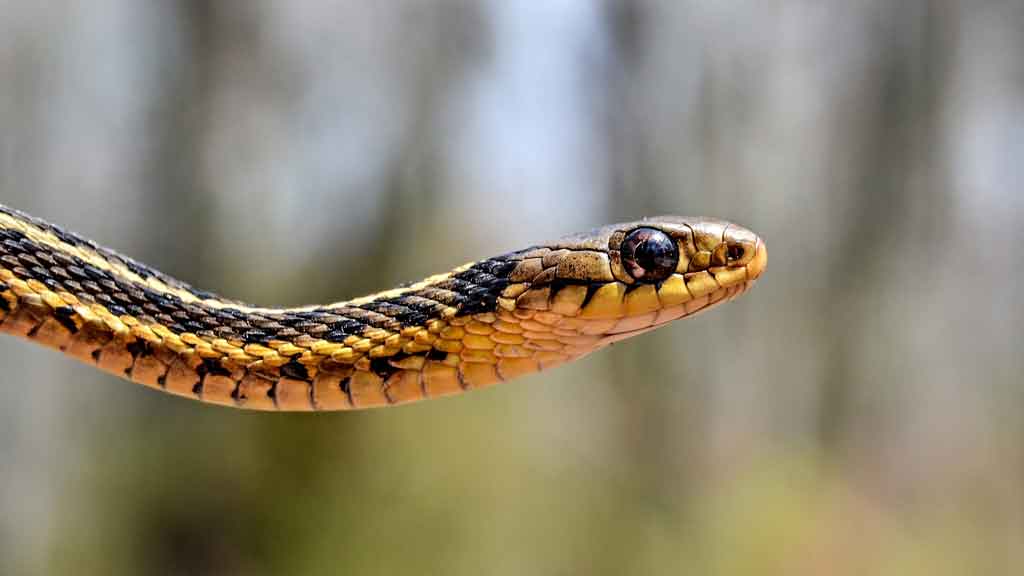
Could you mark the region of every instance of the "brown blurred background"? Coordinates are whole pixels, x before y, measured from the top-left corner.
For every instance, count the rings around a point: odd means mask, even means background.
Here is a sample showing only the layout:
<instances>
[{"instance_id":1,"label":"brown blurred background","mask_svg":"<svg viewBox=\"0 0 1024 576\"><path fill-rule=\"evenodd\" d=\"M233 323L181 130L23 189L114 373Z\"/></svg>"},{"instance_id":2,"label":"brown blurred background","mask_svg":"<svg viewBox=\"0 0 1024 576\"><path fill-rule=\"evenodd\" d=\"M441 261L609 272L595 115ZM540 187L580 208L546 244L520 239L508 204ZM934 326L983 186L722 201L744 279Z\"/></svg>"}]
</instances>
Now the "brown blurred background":
<instances>
[{"instance_id":1,"label":"brown blurred background","mask_svg":"<svg viewBox=\"0 0 1024 576\"><path fill-rule=\"evenodd\" d=\"M18 2L0 0L0 201L57 222L205 288L263 304L297 304L348 298L591 226L658 213L706 214L735 220L764 235L772 252L769 272L741 301L558 370L459 398L366 413L305 415L247 414L153 394L7 337L0 350L0 574L929 574L1017 574L1024 571L1024 363L1019 285L1024 281L1024 3L1017 1L824 1L532 2L176 1Z\"/></svg>"}]
</instances>

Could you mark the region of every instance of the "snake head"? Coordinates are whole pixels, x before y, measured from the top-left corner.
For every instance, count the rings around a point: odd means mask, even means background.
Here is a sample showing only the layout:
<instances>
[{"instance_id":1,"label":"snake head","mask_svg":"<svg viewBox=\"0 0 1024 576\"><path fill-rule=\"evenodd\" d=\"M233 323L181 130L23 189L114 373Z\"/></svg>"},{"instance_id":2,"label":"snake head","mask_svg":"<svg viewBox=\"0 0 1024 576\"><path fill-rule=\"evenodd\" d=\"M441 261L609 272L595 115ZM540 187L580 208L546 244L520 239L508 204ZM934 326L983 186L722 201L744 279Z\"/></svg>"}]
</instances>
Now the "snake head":
<instances>
[{"instance_id":1,"label":"snake head","mask_svg":"<svg viewBox=\"0 0 1024 576\"><path fill-rule=\"evenodd\" d=\"M497 302L507 315L519 320L531 348L550 348L552 361L576 358L612 343L656 328L669 322L704 311L743 294L766 270L767 250L764 242L750 230L721 220L664 216L604 227L590 232L569 236L547 245L515 254L516 264L508 276L509 284Z\"/></svg>"}]
</instances>

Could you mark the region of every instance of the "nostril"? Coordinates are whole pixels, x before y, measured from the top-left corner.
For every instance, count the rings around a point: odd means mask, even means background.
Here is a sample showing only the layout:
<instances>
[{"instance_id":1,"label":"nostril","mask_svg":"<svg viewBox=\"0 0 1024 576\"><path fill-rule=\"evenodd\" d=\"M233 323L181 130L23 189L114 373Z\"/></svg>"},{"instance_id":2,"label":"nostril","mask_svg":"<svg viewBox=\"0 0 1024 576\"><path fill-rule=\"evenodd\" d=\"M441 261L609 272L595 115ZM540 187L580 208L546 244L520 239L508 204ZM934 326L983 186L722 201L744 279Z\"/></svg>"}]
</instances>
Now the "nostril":
<instances>
[{"instance_id":1,"label":"nostril","mask_svg":"<svg viewBox=\"0 0 1024 576\"><path fill-rule=\"evenodd\" d=\"M739 244L733 244L728 246L727 250L727 254L728 260L733 261L741 260L745 253L744 247Z\"/></svg>"}]
</instances>

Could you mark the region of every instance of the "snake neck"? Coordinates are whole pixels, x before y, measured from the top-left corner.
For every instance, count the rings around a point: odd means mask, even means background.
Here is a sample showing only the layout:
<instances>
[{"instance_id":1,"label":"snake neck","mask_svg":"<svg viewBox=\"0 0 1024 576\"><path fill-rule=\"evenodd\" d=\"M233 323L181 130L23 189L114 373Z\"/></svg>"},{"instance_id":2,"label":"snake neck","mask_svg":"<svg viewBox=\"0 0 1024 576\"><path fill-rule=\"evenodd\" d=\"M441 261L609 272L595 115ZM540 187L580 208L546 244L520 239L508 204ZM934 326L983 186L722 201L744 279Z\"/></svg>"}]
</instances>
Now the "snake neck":
<instances>
[{"instance_id":1,"label":"snake neck","mask_svg":"<svg viewBox=\"0 0 1024 576\"><path fill-rule=\"evenodd\" d=\"M465 339L479 347L478 337L498 333L488 349L522 339L516 334L503 334L493 328L498 321L498 301L521 254L514 253L473 263L404 287L345 302L296 308L262 308L234 301L201 290L37 218L0 206L0 330L51 347L109 372L165 391L217 403L264 409L324 409L375 406L409 400L412 396L441 395L502 380L495 355L488 371L462 364ZM416 391L401 391L401 381L404 373L416 374ZM506 362L508 374L525 372L514 362ZM464 354L480 361L483 350Z\"/></svg>"}]
</instances>

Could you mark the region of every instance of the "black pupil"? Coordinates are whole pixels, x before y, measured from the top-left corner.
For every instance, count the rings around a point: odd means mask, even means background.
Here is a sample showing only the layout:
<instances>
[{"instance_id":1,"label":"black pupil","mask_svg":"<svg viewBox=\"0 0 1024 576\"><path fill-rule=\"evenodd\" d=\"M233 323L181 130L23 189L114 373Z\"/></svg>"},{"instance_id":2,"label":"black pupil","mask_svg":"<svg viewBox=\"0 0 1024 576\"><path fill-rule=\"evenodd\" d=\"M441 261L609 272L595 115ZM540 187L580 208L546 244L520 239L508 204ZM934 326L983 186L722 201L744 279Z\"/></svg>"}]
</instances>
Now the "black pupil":
<instances>
[{"instance_id":1,"label":"black pupil","mask_svg":"<svg viewBox=\"0 0 1024 576\"><path fill-rule=\"evenodd\" d=\"M623 254L627 270L635 278L639 280L657 281L665 279L673 273L678 263L678 249L674 241L664 233L658 230L647 228L641 228L633 232L626 238L623 248Z\"/></svg>"},{"instance_id":2,"label":"black pupil","mask_svg":"<svg viewBox=\"0 0 1024 576\"><path fill-rule=\"evenodd\" d=\"M634 254L634 258L639 265L644 269L648 271L657 271L673 265L672 250L673 246L667 242L668 239L663 235L659 234L650 237L639 245Z\"/></svg>"}]
</instances>

